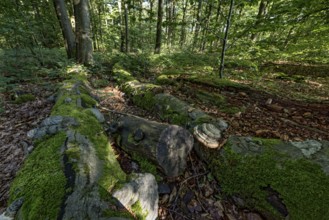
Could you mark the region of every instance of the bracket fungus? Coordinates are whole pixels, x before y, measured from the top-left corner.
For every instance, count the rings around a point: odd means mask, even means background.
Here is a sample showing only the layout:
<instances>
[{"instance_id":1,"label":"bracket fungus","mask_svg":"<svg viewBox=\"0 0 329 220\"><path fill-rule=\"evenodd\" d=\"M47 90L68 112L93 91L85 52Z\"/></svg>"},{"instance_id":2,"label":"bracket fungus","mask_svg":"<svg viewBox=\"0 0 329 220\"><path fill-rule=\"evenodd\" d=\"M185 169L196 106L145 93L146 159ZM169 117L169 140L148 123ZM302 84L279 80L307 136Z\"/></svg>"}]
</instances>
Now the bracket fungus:
<instances>
[{"instance_id":1,"label":"bracket fungus","mask_svg":"<svg viewBox=\"0 0 329 220\"><path fill-rule=\"evenodd\" d=\"M218 148L220 145L219 139L222 137L221 131L219 127L213 124L209 123L204 123L194 127L194 131L193 132L194 136L198 141L199 142L206 147L211 148Z\"/></svg>"}]
</instances>

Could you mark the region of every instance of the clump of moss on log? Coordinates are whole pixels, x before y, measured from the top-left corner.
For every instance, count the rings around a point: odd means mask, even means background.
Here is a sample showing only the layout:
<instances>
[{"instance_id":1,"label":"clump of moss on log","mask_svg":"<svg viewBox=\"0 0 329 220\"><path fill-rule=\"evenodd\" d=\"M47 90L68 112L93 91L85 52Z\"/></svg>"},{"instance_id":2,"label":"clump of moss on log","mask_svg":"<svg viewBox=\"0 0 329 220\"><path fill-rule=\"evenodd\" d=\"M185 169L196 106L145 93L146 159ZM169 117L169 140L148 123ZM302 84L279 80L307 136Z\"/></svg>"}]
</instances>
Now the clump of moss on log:
<instances>
[{"instance_id":1,"label":"clump of moss on log","mask_svg":"<svg viewBox=\"0 0 329 220\"><path fill-rule=\"evenodd\" d=\"M18 214L22 219L54 219L58 218L63 200L67 192L66 185L67 181L63 169L62 158L64 153L73 161L79 159L80 151L79 147L74 147L62 152L60 151L66 142L68 136L64 131L51 136L47 136L40 140L35 145L35 149L27 159L24 164L23 168L19 172L13 183L10 193L10 203L23 196L24 202ZM97 182L100 196L102 200L109 201L112 197L111 192L125 183L127 178L120 166L105 134L101 125L93 114L82 106L89 107L94 106L97 102L91 97L87 87L85 85L87 82L86 77L82 75L74 75L72 79L65 81L59 92L59 95L51 114L53 116L69 116L74 118L79 122L79 126L68 128L86 137L92 144L95 148L96 154L102 165L102 173Z\"/></svg>"},{"instance_id":2,"label":"clump of moss on log","mask_svg":"<svg viewBox=\"0 0 329 220\"><path fill-rule=\"evenodd\" d=\"M66 178L62 170L61 157L60 149L65 141L66 137L65 133L59 133L48 139L43 140L38 144L33 152L26 161L22 169L18 173L11 187L10 194L10 203L21 197L24 197L24 203L20 210L19 215L26 219L40 219L40 217L47 217L50 219L56 219L59 212L63 197L65 193Z\"/></svg>"},{"instance_id":3,"label":"clump of moss on log","mask_svg":"<svg viewBox=\"0 0 329 220\"><path fill-rule=\"evenodd\" d=\"M229 196L239 196L245 201L245 205L251 209L255 209L263 213L267 213L276 219L283 219L284 217L266 201L269 192L263 189L269 187L278 192L289 213L289 219L295 220L320 219L326 219L329 214L329 206L327 201L329 200L329 177L325 174L320 166L305 159L298 159L292 158L284 153L273 150L273 146L283 143L279 140L273 139L254 139L254 141L261 141L263 148L263 153L258 155L242 155L238 154L232 150L230 141L226 144L221 155L209 156L209 163L214 175L220 182L223 192Z\"/></svg>"}]
</instances>

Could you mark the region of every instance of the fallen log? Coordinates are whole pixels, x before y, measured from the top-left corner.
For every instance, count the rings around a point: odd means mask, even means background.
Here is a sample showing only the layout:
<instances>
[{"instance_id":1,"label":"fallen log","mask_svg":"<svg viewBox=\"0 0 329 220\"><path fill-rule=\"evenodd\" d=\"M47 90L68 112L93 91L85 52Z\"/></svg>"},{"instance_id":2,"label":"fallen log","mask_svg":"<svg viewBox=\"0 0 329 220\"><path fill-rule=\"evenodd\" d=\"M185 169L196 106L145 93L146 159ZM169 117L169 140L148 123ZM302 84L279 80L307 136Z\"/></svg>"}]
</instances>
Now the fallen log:
<instances>
[{"instance_id":1,"label":"fallen log","mask_svg":"<svg viewBox=\"0 0 329 220\"><path fill-rule=\"evenodd\" d=\"M149 84L141 83L133 77L130 73L126 71L119 65L114 65L113 73L117 82L128 94L132 99L134 103L140 107L150 110L155 111L163 121L182 126L186 128L193 133L196 138L197 142L194 147L199 155L204 161L208 161L207 157L213 154L209 149L218 148L224 144L226 139L224 134L228 127L228 125L224 120L215 118L209 115L197 108L191 106L187 103L167 93L161 93L161 87L153 84ZM149 88L158 88L155 90L152 89L146 90L147 86ZM145 88L141 90L137 88Z\"/></svg>"},{"instance_id":2,"label":"fallen log","mask_svg":"<svg viewBox=\"0 0 329 220\"><path fill-rule=\"evenodd\" d=\"M116 122L111 125L109 130L115 138L118 145L131 154L137 154L151 161L160 167L161 169L167 176L172 177L182 174L186 166L186 159L193 146L193 136L185 129L176 125L169 125L147 120L139 117L126 116L121 118Z\"/></svg>"},{"instance_id":3,"label":"fallen log","mask_svg":"<svg viewBox=\"0 0 329 220\"><path fill-rule=\"evenodd\" d=\"M157 184L153 175L149 174L132 175L128 178L121 168L111 147L101 124L105 119L95 107L98 103L92 96L84 74L72 73L72 79L65 81L58 92L56 103L52 110L51 116L47 118L36 128L29 131L28 136L34 140L35 147L25 162L22 169L18 173L11 186L8 207L4 213L0 215L0 219L110 219L117 218L124 219L142 215L144 219L153 219L157 218L158 202ZM149 191L148 198L144 195L146 187ZM127 183L127 179L132 179L131 183ZM133 185L133 192L128 192ZM136 186L136 181L141 183ZM126 197L122 198L123 193Z\"/></svg>"}]
</instances>

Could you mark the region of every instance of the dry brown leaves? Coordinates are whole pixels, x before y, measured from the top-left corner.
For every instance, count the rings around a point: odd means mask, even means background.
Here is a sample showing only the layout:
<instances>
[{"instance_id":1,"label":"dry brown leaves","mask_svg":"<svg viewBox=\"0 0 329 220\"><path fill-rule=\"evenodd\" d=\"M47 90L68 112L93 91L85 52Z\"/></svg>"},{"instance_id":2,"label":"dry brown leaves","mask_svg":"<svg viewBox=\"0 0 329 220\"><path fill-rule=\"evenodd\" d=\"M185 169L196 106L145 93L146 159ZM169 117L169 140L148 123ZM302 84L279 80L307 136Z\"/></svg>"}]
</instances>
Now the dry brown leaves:
<instances>
[{"instance_id":1,"label":"dry brown leaves","mask_svg":"<svg viewBox=\"0 0 329 220\"><path fill-rule=\"evenodd\" d=\"M8 192L10 184L22 164L30 146L32 144L26 135L29 130L36 127L38 123L49 115L52 104L43 99L37 99L37 100L20 105L10 104L6 104L5 111L0 117L0 181L1 179L0 188L0 213L6 205L6 202L8 198Z\"/></svg>"}]
</instances>

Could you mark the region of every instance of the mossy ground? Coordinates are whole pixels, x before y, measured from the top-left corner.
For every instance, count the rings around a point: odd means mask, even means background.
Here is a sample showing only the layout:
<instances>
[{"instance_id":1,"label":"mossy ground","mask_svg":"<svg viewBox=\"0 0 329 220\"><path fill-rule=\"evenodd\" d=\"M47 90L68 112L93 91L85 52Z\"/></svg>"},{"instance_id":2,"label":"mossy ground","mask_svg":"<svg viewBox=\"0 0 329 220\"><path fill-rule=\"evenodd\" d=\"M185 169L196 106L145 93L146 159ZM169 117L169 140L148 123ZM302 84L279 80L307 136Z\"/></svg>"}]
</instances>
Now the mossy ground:
<instances>
[{"instance_id":1,"label":"mossy ground","mask_svg":"<svg viewBox=\"0 0 329 220\"><path fill-rule=\"evenodd\" d=\"M320 166L312 163L304 159L297 159L291 158L286 155L273 151L271 147L279 142L275 140L258 139L257 141L261 142L265 149L263 154L256 156L242 156L235 153L230 149L230 142L224 147L225 157L217 158L213 158L210 163L216 177L220 182L224 193L230 196L237 195L243 198L249 208L258 210L264 213L269 213L277 219L284 218L265 200L269 193L262 189L269 186L280 194L280 197L287 208L289 213L289 219L296 220L321 219L325 220L329 215L329 206L327 201L329 201L329 177L325 175Z\"/></svg>"},{"instance_id":2,"label":"mossy ground","mask_svg":"<svg viewBox=\"0 0 329 220\"><path fill-rule=\"evenodd\" d=\"M14 101L15 104L20 104L31 101L33 101L37 98L33 95L31 94L25 94L18 96Z\"/></svg>"},{"instance_id":3,"label":"mossy ground","mask_svg":"<svg viewBox=\"0 0 329 220\"><path fill-rule=\"evenodd\" d=\"M243 106L236 106L232 105L228 102L226 97L222 95L214 93L212 93L202 90L196 90L195 93L197 99L202 102L213 105L219 108L220 111L229 114L234 114L238 112L243 112L245 111L245 107Z\"/></svg>"},{"instance_id":4,"label":"mossy ground","mask_svg":"<svg viewBox=\"0 0 329 220\"><path fill-rule=\"evenodd\" d=\"M59 212L61 203L65 193L66 180L61 162L61 156L60 149L64 144L66 137L65 133L60 133L45 140L44 140L38 144L33 152L25 162L23 168L18 173L10 189L10 203L23 196L24 202L20 210L22 216L26 219L56 219Z\"/></svg>"}]
</instances>

